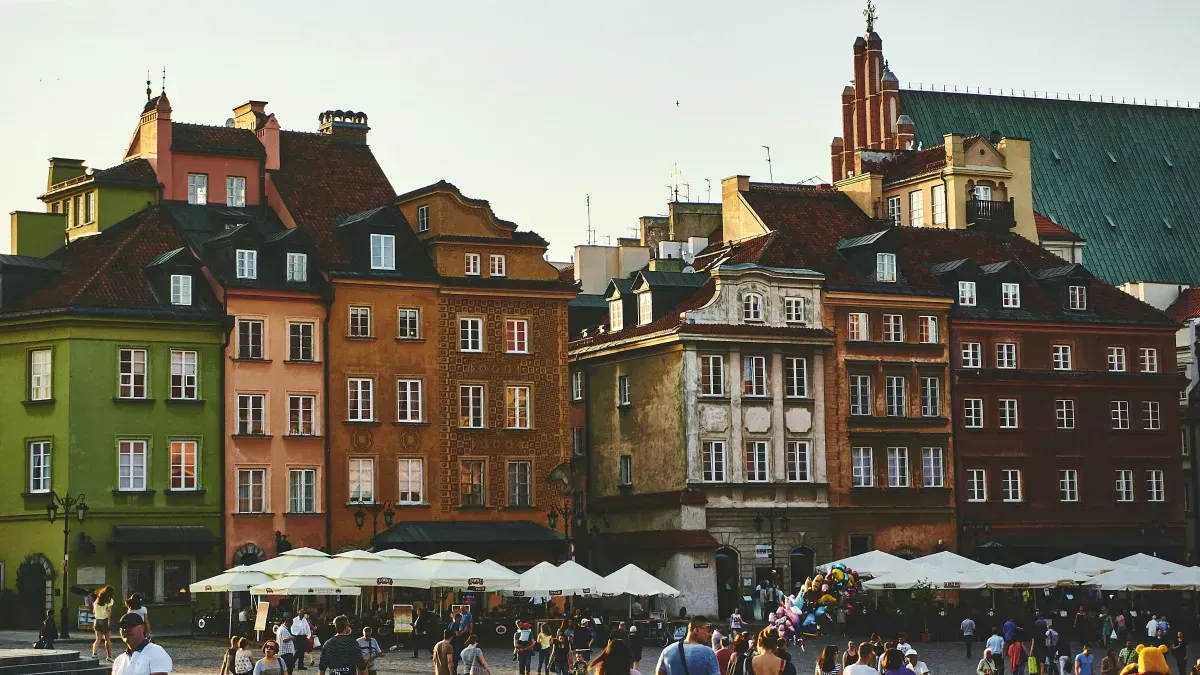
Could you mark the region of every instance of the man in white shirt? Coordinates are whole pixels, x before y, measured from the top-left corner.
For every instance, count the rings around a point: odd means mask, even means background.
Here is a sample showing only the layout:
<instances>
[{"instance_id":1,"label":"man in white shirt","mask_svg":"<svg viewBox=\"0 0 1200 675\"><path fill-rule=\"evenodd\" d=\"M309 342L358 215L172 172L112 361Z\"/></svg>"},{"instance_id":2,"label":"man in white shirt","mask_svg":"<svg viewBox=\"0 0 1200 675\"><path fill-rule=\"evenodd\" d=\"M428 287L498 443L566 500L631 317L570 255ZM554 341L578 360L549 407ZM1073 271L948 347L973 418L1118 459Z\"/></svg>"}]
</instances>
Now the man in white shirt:
<instances>
[{"instance_id":1,"label":"man in white shirt","mask_svg":"<svg viewBox=\"0 0 1200 675\"><path fill-rule=\"evenodd\" d=\"M293 621L289 629L294 639L294 644L296 655L296 668L302 670L306 669L305 655L309 650L309 639L312 635L312 630L308 620L306 611L302 610L297 611L297 615Z\"/></svg>"},{"instance_id":2,"label":"man in white shirt","mask_svg":"<svg viewBox=\"0 0 1200 675\"><path fill-rule=\"evenodd\" d=\"M1150 644L1155 644L1155 640L1157 636L1158 626L1157 615L1152 615L1146 625L1146 634L1150 641Z\"/></svg>"},{"instance_id":3,"label":"man in white shirt","mask_svg":"<svg viewBox=\"0 0 1200 675\"><path fill-rule=\"evenodd\" d=\"M917 652L913 649L908 649L905 654L907 666L918 675L929 675L930 670L925 662L919 661Z\"/></svg>"},{"instance_id":4,"label":"man in white shirt","mask_svg":"<svg viewBox=\"0 0 1200 675\"><path fill-rule=\"evenodd\" d=\"M279 646L278 654L285 664L287 674L292 675L295 667L296 656L295 641L288 627L288 622L286 619L279 624L276 630L276 640Z\"/></svg>"},{"instance_id":5,"label":"man in white shirt","mask_svg":"<svg viewBox=\"0 0 1200 675\"><path fill-rule=\"evenodd\" d=\"M171 658L162 647L150 641L146 635L145 620L139 613L126 613L118 624L121 636L128 648L115 659L112 666L112 675L169 675L174 667Z\"/></svg>"},{"instance_id":6,"label":"man in white shirt","mask_svg":"<svg viewBox=\"0 0 1200 675\"><path fill-rule=\"evenodd\" d=\"M871 665L875 662L874 646L868 642L862 642L858 648L858 661L848 667L843 671L843 675L879 675L879 671Z\"/></svg>"}]
</instances>

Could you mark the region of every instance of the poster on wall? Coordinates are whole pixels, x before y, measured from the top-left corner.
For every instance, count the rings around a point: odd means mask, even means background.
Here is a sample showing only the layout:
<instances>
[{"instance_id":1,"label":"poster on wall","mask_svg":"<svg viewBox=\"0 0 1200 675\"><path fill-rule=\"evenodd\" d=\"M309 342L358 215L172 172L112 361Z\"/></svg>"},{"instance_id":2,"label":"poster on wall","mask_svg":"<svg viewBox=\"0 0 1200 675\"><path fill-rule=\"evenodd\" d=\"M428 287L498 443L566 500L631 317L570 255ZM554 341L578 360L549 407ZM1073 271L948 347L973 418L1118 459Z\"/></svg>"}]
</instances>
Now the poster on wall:
<instances>
[{"instance_id":1,"label":"poster on wall","mask_svg":"<svg viewBox=\"0 0 1200 675\"><path fill-rule=\"evenodd\" d=\"M413 605L407 604L395 604L393 607L393 631L396 633L412 633L414 629L413 626L414 609Z\"/></svg>"},{"instance_id":2,"label":"poster on wall","mask_svg":"<svg viewBox=\"0 0 1200 675\"><path fill-rule=\"evenodd\" d=\"M254 630L260 632L266 630L266 626L268 618L268 614L270 609L270 603L265 601L257 603L257 607L254 626Z\"/></svg>"}]
</instances>

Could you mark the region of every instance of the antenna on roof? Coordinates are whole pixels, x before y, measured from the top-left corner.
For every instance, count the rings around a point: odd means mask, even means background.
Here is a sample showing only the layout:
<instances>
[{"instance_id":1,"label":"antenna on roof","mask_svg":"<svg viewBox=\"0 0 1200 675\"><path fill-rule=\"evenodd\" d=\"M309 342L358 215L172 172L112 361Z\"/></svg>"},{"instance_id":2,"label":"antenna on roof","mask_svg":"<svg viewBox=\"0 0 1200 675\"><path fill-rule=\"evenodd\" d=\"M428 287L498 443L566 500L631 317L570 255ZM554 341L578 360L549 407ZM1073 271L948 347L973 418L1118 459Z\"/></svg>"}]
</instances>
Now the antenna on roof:
<instances>
[{"instance_id":1,"label":"antenna on roof","mask_svg":"<svg viewBox=\"0 0 1200 675\"><path fill-rule=\"evenodd\" d=\"M586 195L587 221L587 241L588 245L595 245L595 232L592 226L590 215L590 193Z\"/></svg>"},{"instance_id":2,"label":"antenna on roof","mask_svg":"<svg viewBox=\"0 0 1200 675\"><path fill-rule=\"evenodd\" d=\"M685 201L690 202L690 183L685 182L681 184L685 187Z\"/></svg>"},{"instance_id":3,"label":"antenna on roof","mask_svg":"<svg viewBox=\"0 0 1200 675\"><path fill-rule=\"evenodd\" d=\"M672 202L678 202L679 184L680 172L676 161L673 166L672 177L673 186L672 193L673 197Z\"/></svg>"},{"instance_id":4,"label":"antenna on roof","mask_svg":"<svg viewBox=\"0 0 1200 675\"><path fill-rule=\"evenodd\" d=\"M772 160L770 154L770 147L766 145L761 145L766 151L766 160L765 160L768 165L769 173L769 180L772 184L774 182L773 177L773 169Z\"/></svg>"},{"instance_id":5,"label":"antenna on roof","mask_svg":"<svg viewBox=\"0 0 1200 675\"><path fill-rule=\"evenodd\" d=\"M165 89L166 73L167 71L165 65L162 70L162 85L160 93L165 93Z\"/></svg>"},{"instance_id":6,"label":"antenna on roof","mask_svg":"<svg viewBox=\"0 0 1200 675\"><path fill-rule=\"evenodd\" d=\"M147 101L150 102L152 95L151 81L150 74L150 69L147 70L146 91Z\"/></svg>"},{"instance_id":7,"label":"antenna on roof","mask_svg":"<svg viewBox=\"0 0 1200 675\"><path fill-rule=\"evenodd\" d=\"M711 204L711 181L709 178L705 178L707 189L707 194L706 201Z\"/></svg>"}]
</instances>

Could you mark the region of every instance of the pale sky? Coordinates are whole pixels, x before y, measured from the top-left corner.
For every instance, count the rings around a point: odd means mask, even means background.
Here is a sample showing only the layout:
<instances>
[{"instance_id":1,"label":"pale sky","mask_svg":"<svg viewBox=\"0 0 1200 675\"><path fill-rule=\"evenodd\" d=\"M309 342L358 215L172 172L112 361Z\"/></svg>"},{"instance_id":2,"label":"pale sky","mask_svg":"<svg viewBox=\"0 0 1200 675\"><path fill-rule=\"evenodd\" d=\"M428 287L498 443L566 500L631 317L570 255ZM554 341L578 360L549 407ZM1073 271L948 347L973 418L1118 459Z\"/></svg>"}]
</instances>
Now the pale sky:
<instances>
[{"instance_id":1,"label":"pale sky","mask_svg":"<svg viewBox=\"0 0 1200 675\"><path fill-rule=\"evenodd\" d=\"M0 0L0 211L42 210L48 156L80 157L99 169L119 162L141 111L148 67L157 93L164 65L175 121L221 125L245 99L265 99L285 129L316 131L318 113L327 109L359 109L370 116L369 142L398 193L446 178L470 196L490 200L498 216L550 239L552 259L566 259L585 238L587 193L600 243L628 234L639 216L664 213L675 165L695 202L707 199L706 177L718 201L720 178L740 173L767 180L764 145L770 145L776 181L829 180L828 142L840 133L839 92L852 76L851 44L863 30L863 0L796 0L771 2L618 0L335 1L145 2L96 0ZM1196 39L1200 6L1195 0L1011 0L1001 3L959 3L942 0L877 0L884 54L900 81L1157 98L1200 100ZM7 250L8 225L0 227L0 250Z\"/></svg>"}]
</instances>

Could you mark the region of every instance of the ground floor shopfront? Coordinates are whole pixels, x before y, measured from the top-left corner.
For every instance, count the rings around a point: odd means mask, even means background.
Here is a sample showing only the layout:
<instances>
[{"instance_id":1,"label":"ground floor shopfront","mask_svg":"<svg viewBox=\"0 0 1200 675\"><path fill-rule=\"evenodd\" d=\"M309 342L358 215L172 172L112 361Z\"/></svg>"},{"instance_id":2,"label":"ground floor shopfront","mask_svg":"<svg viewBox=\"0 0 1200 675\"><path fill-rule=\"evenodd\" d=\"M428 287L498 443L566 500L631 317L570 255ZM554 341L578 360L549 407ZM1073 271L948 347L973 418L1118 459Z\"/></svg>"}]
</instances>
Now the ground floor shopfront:
<instances>
[{"instance_id":1,"label":"ground floor shopfront","mask_svg":"<svg viewBox=\"0 0 1200 675\"><path fill-rule=\"evenodd\" d=\"M976 560L1013 567L1030 562L1045 563L1080 551L1109 560L1118 560L1133 554L1142 553L1174 562L1192 564L1186 552L1186 528L1183 522L1161 523L1093 525L1056 523L1014 523L965 521L960 526L959 553Z\"/></svg>"}]
</instances>

